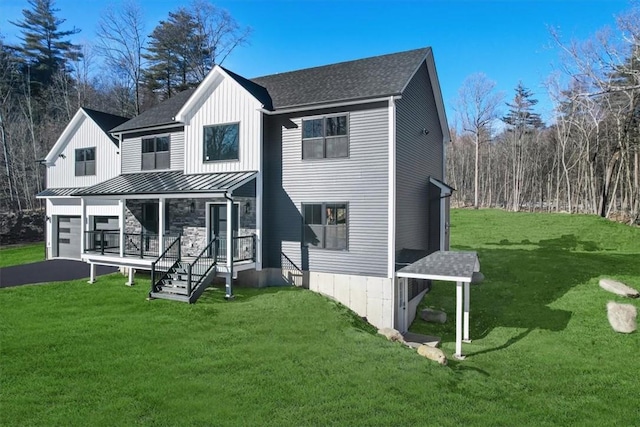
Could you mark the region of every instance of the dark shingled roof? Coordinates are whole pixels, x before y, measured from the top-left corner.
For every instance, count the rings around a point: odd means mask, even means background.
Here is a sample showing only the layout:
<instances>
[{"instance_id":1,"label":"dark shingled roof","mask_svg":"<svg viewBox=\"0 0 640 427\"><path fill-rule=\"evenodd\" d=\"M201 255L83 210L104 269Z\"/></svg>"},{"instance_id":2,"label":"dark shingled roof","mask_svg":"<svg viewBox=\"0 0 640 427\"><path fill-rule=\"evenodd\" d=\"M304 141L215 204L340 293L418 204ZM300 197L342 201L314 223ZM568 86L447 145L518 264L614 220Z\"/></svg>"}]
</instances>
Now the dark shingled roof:
<instances>
[{"instance_id":1,"label":"dark shingled roof","mask_svg":"<svg viewBox=\"0 0 640 427\"><path fill-rule=\"evenodd\" d=\"M228 74L264 105L265 109L272 110L354 100L361 100L401 94L400 93L429 52L430 47L351 61L295 71L270 75L251 79L247 79L229 70L222 68ZM110 131L116 133L175 123L174 118L196 89L191 89L178 94Z\"/></svg>"},{"instance_id":2,"label":"dark shingled roof","mask_svg":"<svg viewBox=\"0 0 640 427\"><path fill-rule=\"evenodd\" d=\"M176 123L174 117L193 93L196 89L188 89L175 95L126 122L110 130L115 133L146 128L163 125Z\"/></svg>"},{"instance_id":3,"label":"dark shingled roof","mask_svg":"<svg viewBox=\"0 0 640 427\"><path fill-rule=\"evenodd\" d=\"M431 48L423 48L414 50L306 69L250 79L254 82L266 88L271 97L274 110L317 104L373 98L400 94L402 90L418 67L428 54Z\"/></svg>"},{"instance_id":4,"label":"dark shingled roof","mask_svg":"<svg viewBox=\"0 0 640 427\"><path fill-rule=\"evenodd\" d=\"M403 275L416 276L425 276L424 278L436 280L448 280L442 278L449 278L449 280L470 281L473 277L473 273L479 270L479 263L476 252L468 251L437 251L402 268L397 271L398 276L402 277Z\"/></svg>"},{"instance_id":5,"label":"dark shingled roof","mask_svg":"<svg viewBox=\"0 0 640 427\"><path fill-rule=\"evenodd\" d=\"M128 118L107 113L83 107L84 112L103 130L116 145L118 145L118 140L110 135L109 131L113 128L124 123L130 119Z\"/></svg>"},{"instance_id":6,"label":"dark shingled roof","mask_svg":"<svg viewBox=\"0 0 640 427\"><path fill-rule=\"evenodd\" d=\"M58 197L69 196L78 191L82 190L82 186L78 188L49 188L42 191L36 195L37 198L52 197Z\"/></svg>"},{"instance_id":7,"label":"dark shingled roof","mask_svg":"<svg viewBox=\"0 0 640 427\"><path fill-rule=\"evenodd\" d=\"M143 195L178 193L200 193L223 192L246 182L255 176L257 172L239 172L185 175L182 171L166 171L164 172L155 172L124 174L110 179L96 185L79 190L72 195L81 196L109 196L134 194Z\"/></svg>"}]
</instances>

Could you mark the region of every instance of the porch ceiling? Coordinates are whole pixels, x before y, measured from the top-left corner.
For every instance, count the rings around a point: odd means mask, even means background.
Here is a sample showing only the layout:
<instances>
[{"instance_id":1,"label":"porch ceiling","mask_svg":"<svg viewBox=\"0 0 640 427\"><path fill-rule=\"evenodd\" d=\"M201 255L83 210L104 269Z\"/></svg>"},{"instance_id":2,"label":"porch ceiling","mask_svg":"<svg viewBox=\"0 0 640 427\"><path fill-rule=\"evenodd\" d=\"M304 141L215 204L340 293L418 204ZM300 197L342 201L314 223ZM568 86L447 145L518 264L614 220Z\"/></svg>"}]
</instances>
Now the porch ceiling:
<instances>
[{"instance_id":1,"label":"porch ceiling","mask_svg":"<svg viewBox=\"0 0 640 427\"><path fill-rule=\"evenodd\" d=\"M230 192L255 178L256 171L185 175L182 171L168 171L166 172L152 172L123 174L98 184L73 193L74 196L122 196L203 193L219 193Z\"/></svg>"}]
</instances>

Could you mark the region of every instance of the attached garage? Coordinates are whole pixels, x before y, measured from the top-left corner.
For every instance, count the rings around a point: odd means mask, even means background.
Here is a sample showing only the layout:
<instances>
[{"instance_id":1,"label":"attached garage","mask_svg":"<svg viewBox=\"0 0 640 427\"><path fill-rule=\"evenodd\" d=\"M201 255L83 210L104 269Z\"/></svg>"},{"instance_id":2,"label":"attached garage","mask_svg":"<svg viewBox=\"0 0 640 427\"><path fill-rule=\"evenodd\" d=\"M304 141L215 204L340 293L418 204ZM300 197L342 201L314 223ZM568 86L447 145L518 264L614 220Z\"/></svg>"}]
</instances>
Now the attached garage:
<instances>
[{"instance_id":1,"label":"attached garage","mask_svg":"<svg viewBox=\"0 0 640 427\"><path fill-rule=\"evenodd\" d=\"M66 258L80 259L81 253L81 220L80 216L57 216L57 257Z\"/></svg>"}]
</instances>

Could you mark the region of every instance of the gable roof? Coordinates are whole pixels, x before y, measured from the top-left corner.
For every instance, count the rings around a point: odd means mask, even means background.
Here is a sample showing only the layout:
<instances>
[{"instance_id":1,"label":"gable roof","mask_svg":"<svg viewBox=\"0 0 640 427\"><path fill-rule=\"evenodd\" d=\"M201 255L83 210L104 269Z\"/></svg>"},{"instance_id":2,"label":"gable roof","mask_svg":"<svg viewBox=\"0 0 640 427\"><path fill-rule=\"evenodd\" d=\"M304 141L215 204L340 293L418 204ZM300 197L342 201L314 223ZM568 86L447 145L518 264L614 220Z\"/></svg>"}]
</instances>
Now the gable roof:
<instances>
[{"instance_id":1,"label":"gable roof","mask_svg":"<svg viewBox=\"0 0 640 427\"><path fill-rule=\"evenodd\" d=\"M383 97L400 94L419 66L431 51L430 47L362 59L255 78L252 81L266 88L271 96L275 110L319 104Z\"/></svg>"},{"instance_id":2,"label":"gable roof","mask_svg":"<svg viewBox=\"0 0 640 427\"><path fill-rule=\"evenodd\" d=\"M99 111L81 107L76 113L50 150L44 160L45 164L50 165L54 164L56 159L66 146L69 140L85 118L89 119L100 128L109 139L113 142L117 148L119 142L108 133L112 123L120 123L127 122L128 118L122 117Z\"/></svg>"},{"instance_id":3,"label":"gable roof","mask_svg":"<svg viewBox=\"0 0 640 427\"><path fill-rule=\"evenodd\" d=\"M202 86L213 80L211 73L215 72L232 78L259 102L265 110L276 112L285 109L371 99L400 95L419 67L426 59L428 65L432 58L430 46L418 49L333 64L311 68L247 79L227 69L217 65L198 88L180 92L167 100L110 131L117 133L173 124L181 124L181 113L197 100L198 94L207 92ZM441 97L438 86L435 98Z\"/></svg>"},{"instance_id":4,"label":"gable roof","mask_svg":"<svg viewBox=\"0 0 640 427\"><path fill-rule=\"evenodd\" d=\"M165 125L176 124L175 117L178 112L187 101L191 95L195 92L195 89L189 89L178 93L157 105L126 122L110 130L113 133L119 133L127 131Z\"/></svg>"},{"instance_id":5,"label":"gable roof","mask_svg":"<svg viewBox=\"0 0 640 427\"><path fill-rule=\"evenodd\" d=\"M90 109L83 107L82 109L103 131L117 146L119 141L108 133L113 128L131 119L128 118L99 111Z\"/></svg>"}]
</instances>

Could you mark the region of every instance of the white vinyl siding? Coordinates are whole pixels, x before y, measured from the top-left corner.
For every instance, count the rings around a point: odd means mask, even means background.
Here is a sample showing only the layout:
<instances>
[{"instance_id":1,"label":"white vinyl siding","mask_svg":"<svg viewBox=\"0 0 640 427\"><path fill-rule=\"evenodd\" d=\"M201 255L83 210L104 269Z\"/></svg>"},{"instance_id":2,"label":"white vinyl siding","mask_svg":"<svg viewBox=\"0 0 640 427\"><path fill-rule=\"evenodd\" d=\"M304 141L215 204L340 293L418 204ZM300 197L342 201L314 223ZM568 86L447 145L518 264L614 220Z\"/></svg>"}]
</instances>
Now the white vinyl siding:
<instances>
[{"instance_id":1,"label":"white vinyl siding","mask_svg":"<svg viewBox=\"0 0 640 427\"><path fill-rule=\"evenodd\" d=\"M202 95L202 103L185 117L185 174L260 170L261 133L261 114L259 110L262 105L234 80L219 75L207 92ZM204 128L208 126L232 123L239 123L239 155L237 160L215 161L206 162L204 152Z\"/></svg>"},{"instance_id":2,"label":"white vinyl siding","mask_svg":"<svg viewBox=\"0 0 640 427\"><path fill-rule=\"evenodd\" d=\"M46 188L70 188L91 186L120 174L120 162L119 149L109 137L89 118L83 116L77 125L72 131L68 142L55 161L55 165L47 167ZM86 148L95 147L95 173L90 175L76 176L76 149Z\"/></svg>"},{"instance_id":3,"label":"white vinyl siding","mask_svg":"<svg viewBox=\"0 0 640 427\"><path fill-rule=\"evenodd\" d=\"M168 131L152 133L142 136L138 134L134 137L125 137L122 143L122 174L142 172L142 139L158 136L169 136L170 142L169 154L170 158L169 163L171 168L163 170L183 170L184 164L184 132L180 127L180 130L166 132ZM154 169L151 169L147 172L154 172Z\"/></svg>"}]
</instances>

